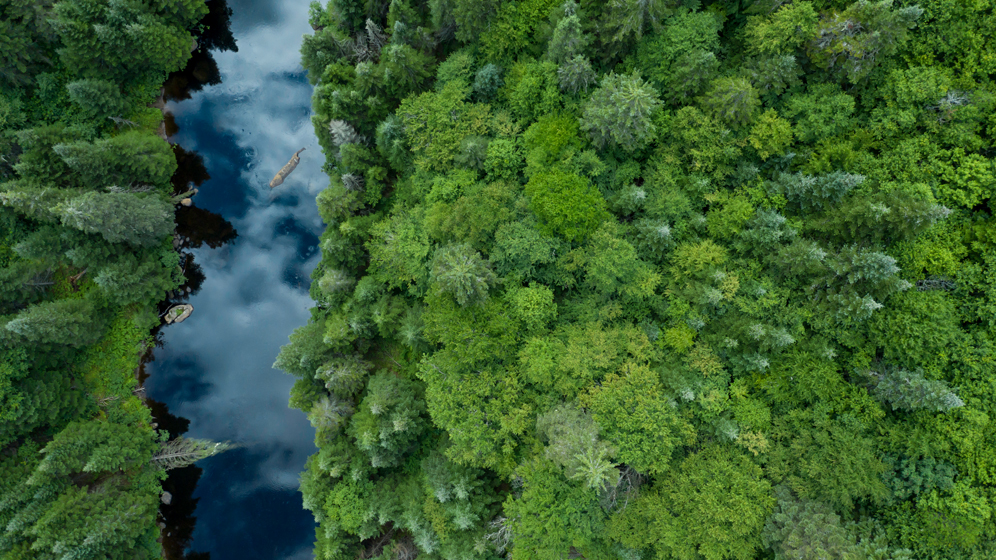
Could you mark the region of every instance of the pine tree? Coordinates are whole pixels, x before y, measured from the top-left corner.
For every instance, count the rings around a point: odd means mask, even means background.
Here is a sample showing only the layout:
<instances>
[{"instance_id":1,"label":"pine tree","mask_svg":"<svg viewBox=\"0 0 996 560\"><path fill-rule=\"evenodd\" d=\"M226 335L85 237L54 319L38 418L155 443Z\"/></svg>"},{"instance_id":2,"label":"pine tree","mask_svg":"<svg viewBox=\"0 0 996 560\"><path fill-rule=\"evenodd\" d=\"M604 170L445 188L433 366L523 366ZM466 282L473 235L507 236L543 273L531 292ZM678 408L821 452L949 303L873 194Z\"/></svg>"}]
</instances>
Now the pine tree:
<instances>
[{"instance_id":1,"label":"pine tree","mask_svg":"<svg viewBox=\"0 0 996 560\"><path fill-rule=\"evenodd\" d=\"M329 269L318 279L318 285L320 290L327 295L333 295L339 293L347 294L355 284L355 280L345 271L341 270Z\"/></svg>"},{"instance_id":2,"label":"pine tree","mask_svg":"<svg viewBox=\"0 0 996 560\"><path fill-rule=\"evenodd\" d=\"M630 152L641 148L652 139L656 131L651 119L651 115L661 103L657 92L636 73L628 76L611 73L602 79L601 83L584 106L583 115L581 119L582 127L588 131L596 145L601 149L610 144L617 145Z\"/></svg>"},{"instance_id":3,"label":"pine tree","mask_svg":"<svg viewBox=\"0 0 996 560\"><path fill-rule=\"evenodd\" d=\"M661 261L668 252L675 247L675 242L671 227L666 221L660 220L642 219L634 223L636 234L636 241L635 246L642 257L652 261Z\"/></svg>"},{"instance_id":4,"label":"pine tree","mask_svg":"<svg viewBox=\"0 0 996 560\"><path fill-rule=\"evenodd\" d=\"M488 138L480 136L467 136L461 141L460 150L454 157L454 162L463 167L474 170L482 170L487 156L487 150L489 142Z\"/></svg>"},{"instance_id":5,"label":"pine tree","mask_svg":"<svg viewBox=\"0 0 996 560\"><path fill-rule=\"evenodd\" d=\"M329 124L328 129L334 144L336 148L340 148L344 145L354 143L365 143L365 138L357 133L355 129L347 122L340 120L332 120Z\"/></svg>"},{"instance_id":6,"label":"pine tree","mask_svg":"<svg viewBox=\"0 0 996 560\"><path fill-rule=\"evenodd\" d=\"M906 411L927 410L935 412L945 412L951 409L961 407L965 404L944 381L926 379L921 369L911 371L893 366L886 365L875 370L869 370L863 373L869 380L872 394L881 401L889 404L894 411Z\"/></svg>"},{"instance_id":7,"label":"pine tree","mask_svg":"<svg viewBox=\"0 0 996 560\"><path fill-rule=\"evenodd\" d=\"M688 103L703 92L716 76L719 68L719 62L714 53L701 49L695 49L682 54L671 66L664 82L663 92L667 101L675 105L683 105Z\"/></svg>"},{"instance_id":8,"label":"pine tree","mask_svg":"<svg viewBox=\"0 0 996 560\"><path fill-rule=\"evenodd\" d=\"M315 375L316 371L334 355L332 349L322 341L326 327L326 321L320 321L314 321L296 329L290 336L290 342L282 347L273 365L275 369L283 370L299 378L312 379Z\"/></svg>"},{"instance_id":9,"label":"pine tree","mask_svg":"<svg viewBox=\"0 0 996 560\"><path fill-rule=\"evenodd\" d=\"M155 196L143 197L129 193L100 193L91 191L60 204L54 208L54 212L60 216L63 224L88 233L100 234L109 243L127 243L131 245L148 247L162 243L174 230L173 204Z\"/></svg>"},{"instance_id":10,"label":"pine tree","mask_svg":"<svg viewBox=\"0 0 996 560\"><path fill-rule=\"evenodd\" d=\"M55 124L18 131L15 136L22 150L19 160L13 167L21 178L36 185L47 184L64 185L71 177L72 171L52 148L56 145L75 140L78 134L60 124Z\"/></svg>"},{"instance_id":11,"label":"pine tree","mask_svg":"<svg viewBox=\"0 0 996 560\"><path fill-rule=\"evenodd\" d=\"M588 489L599 491L616 483L619 478L619 472L615 464L608 459L616 454L615 448L599 438L599 427L591 416L571 406L561 405L537 417L537 432L547 444L545 456L564 469L566 477L584 482Z\"/></svg>"},{"instance_id":12,"label":"pine tree","mask_svg":"<svg viewBox=\"0 0 996 560\"><path fill-rule=\"evenodd\" d=\"M728 77L715 80L710 89L703 97L703 104L705 108L721 121L730 126L737 127L747 125L759 114L761 103L757 91L749 81L744 78Z\"/></svg>"},{"instance_id":13,"label":"pine tree","mask_svg":"<svg viewBox=\"0 0 996 560\"><path fill-rule=\"evenodd\" d=\"M846 173L841 171L836 171L826 175L813 176L800 173L792 174L783 173L778 175L772 185L772 189L783 194L805 212L809 212L827 209L841 201L844 196L863 183L865 179L864 175Z\"/></svg>"},{"instance_id":14,"label":"pine tree","mask_svg":"<svg viewBox=\"0 0 996 560\"><path fill-rule=\"evenodd\" d=\"M127 111L127 103L116 85L108 81L95 79L85 79L68 83L67 88L70 99L88 113L100 119L115 116L121 116Z\"/></svg>"},{"instance_id":15,"label":"pine tree","mask_svg":"<svg viewBox=\"0 0 996 560\"><path fill-rule=\"evenodd\" d=\"M94 142L77 142L55 145L53 149L67 165L79 174L86 186L95 187L113 186L127 188L136 185L148 184L157 186L166 185L177 168L175 156L169 144L156 136L141 131L132 131L107 139Z\"/></svg>"},{"instance_id":16,"label":"pine tree","mask_svg":"<svg viewBox=\"0 0 996 560\"><path fill-rule=\"evenodd\" d=\"M426 427L426 421L423 417L425 408L418 386L413 382L399 377L389 371L381 371L370 378L365 395L346 430L361 451L366 454L370 467L379 468L396 466L418 442L418 438Z\"/></svg>"},{"instance_id":17,"label":"pine tree","mask_svg":"<svg viewBox=\"0 0 996 560\"><path fill-rule=\"evenodd\" d=\"M449 245L438 250L433 259L431 271L431 280L444 292L453 296L460 305L464 306L474 303L478 303L487 298L489 289L496 281L496 277L492 271L489 262L483 259L480 254L468 245Z\"/></svg>"},{"instance_id":18,"label":"pine tree","mask_svg":"<svg viewBox=\"0 0 996 560\"><path fill-rule=\"evenodd\" d=\"M23 340L31 343L52 344L80 347L92 344L101 336L104 322L93 304L88 299L65 299L35 304L20 312L3 326L8 335L1 337L10 341L11 335L16 335L13 340Z\"/></svg>"},{"instance_id":19,"label":"pine tree","mask_svg":"<svg viewBox=\"0 0 996 560\"><path fill-rule=\"evenodd\" d=\"M341 400L335 397L324 396L318 399L312 406L308 414L309 421L318 432L316 438L325 439L336 433L342 428L354 411L351 402Z\"/></svg>"},{"instance_id":20,"label":"pine tree","mask_svg":"<svg viewBox=\"0 0 996 560\"><path fill-rule=\"evenodd\" d=\"M168 291L176 289L183 281L175 272L179 266L179 255L173 251L162 251L148 250L135 255L126 253L122 255L115 261L101 266L94 275L93 280L103 291L108 300L122 306L134 303L158 302L162 300Z\"/></svg>"},{"instance_id":21,"label":"pine tree","mask_svg":"<svg viewBox=\"0 0 996 560\"><path fill-rule=\"evenodd\" d=\"M947 217L951 210L934 202L925 196L902 191L894 191L852 197L842 202L838 210L824 217L814 219L811 227L850 242L892 243L912 239Z\"/></svg>"},{"instance_id":22,"label":"pine tree","mask_svg":"<svg viewBox=\"0 0 996 560\"><path fill-rule=\"evenodd\" d=\"M352 355L340 358L334 358L317 369L315 373L315 378L325 383L325 388L341 399L349 399L361 390L368 374L374 367L357 356Z\"/></svg>"},{"instance_id":23,"label":"pine tree","mask_svg":"<svg viewBox=\"0 0 996 560\"><path fill-rule=\"evenodd\" d=\"M841 524L839 516L828 506L819 502L798 498L784 485L775 488L775 495L778 501L777 508L765 524L763 535L764 544L775 552L775 560L846 560L852 557L850 553L855 544L853 536L848 533Z\"/></svg>"},{"instance_id":24,"label":"pine tree","mask_svg":"<svg viewBox=\"0 0 996 560\"><path fill-rule=\"evenodd\" d=\"M924 12L922 8L914 5L892 10L892 0L882 0L875 2L868 0L859 0L842 12L835 12L820 21L816 34L808 46L808 52L814 62L835 73L842 73L848 82L855 83L868 76L881 60L888 58L897 51L904 41L909 31Z\"/></svg>"},{"instance_id":25,"label":"pine tree","mask_svg":"<svg viewBox=\"0 0 996 560\"><path fill-rule=\"evenodd\" d=\"M940 491L949 491L954 485L954 480L957 475L957 469L951 464L945 461L939 461L930 456L922 457L908 457L889 454L884 457L884 462L889 468L883 476L884 481L889 488L892 502L898 502L910 499L928 493L935 488Z\"/></svg>"},{"instance_id":26,"label":"pine tree","mask_svg":"<svg viewBox=\"0 0 996 560\"><path fill-rule=\"evenodd\" d=\"M501 74L501 68L492 63L488 63L479 69L475 76L472 88L477 99L482 102L489 102L494 99L498 91L504 84Z\"/></svg>"},{"instance_id":27,"label":"pine tree","mask_svg":"<svg viewBox=\"0 0 996 560\"><path fill-rule=\"evenodd\" d=\"M93 473L125 471L149 460L156 445L148 433L136 427L98 420L72 422L62 430L42 450L44 457L28 481L29 485L40 484L50 479L83 472Z\"/></svg>"},{"instance_id":28,"label":"pine tree","mask_svg":"<svg viewBox=\"0 0 996 560\"><path fill-rule=\"evenodd\" d=\"M785 91L799 84L802 70L794 55L782 55L755 59L744 70L744 74L751 82L761 95L768 99L782 95Z\"/></svg>"},{"instance_id":29,"label":"pine tree","mask_svg":"<svg viewBox=\"0 0 996 560\"><path fill-rule=\"evenodd\" d=\"M119 2L96 5L84 0L65 0L55 5L52 23L63 43L63 48L59 50L60 59L66 67L76 69L81 75L103 79L109 77L117 81L140 80L145 73L168 73L181 69L189 58L193 36L186 30L207 13L207 5L197 2L168 2L161 13L142 5Z\"/></svg>"},{"instance_id":30,"label":"pine tree","mask_svg":"<svg viewBox=\"0 0 996 560\"><path fill-rule=\"evenodd\" d=\"M0 15L0 78L12 85L17 85L31 83L35 74L51 63L46 52L55 39L53 31L49 22L53 0L38 0L30 2L6 2Z\"/></svg>"},{"instance_id":31,"label":"pine tree","mask_svg":"<svg viewBox=\"0 0 996 560\"><path fill-rule=\"evenodd\" d=\"M411 163L405 137L403 124L397 116L392 114L379 124L376 130L375 141L380 154L388 161L393 169L400 172L405 170Z\"/></svg>"},{"instance_id":32,"label":"pine tree","mask_svg":"<svg viewBox=\"0 0 996 560\"><path fill-rule=\"evenodd\" d=\"M762 209L757 211L753 217L739 235L741 241L737 244L750 251L754 251L761 255L767 255L772 249L781 248L782 243L795 239L796 231L786 226L787 219L776 211L767 209Z\"/></svg>"},{"instance_id":33,"label":"pine tree","mask_svg":"<svg viewBox=\"0 0 996 560\"><path fill-rule=\"evenodd\" d=\"M639 39L648 27L654 31L659 31L665 17L671 14L676 3L672 3L667 0L611 0L604 18L603 24L612 42L620 42L633 37Z\"/></svg>"},{"instance_id":34,"label":"pine tree","mask_svg":"<svg viewBox=\"0 0 996 560\"><path fill-rule=\"evenodd\" d=\"M574 95L585 92L597 82L597 76L588 58L582 55L577 55L565 61L557 68L560 91Z\"/></svg>"},{"instance_id":35,"label":"pine tree","mask_svg":"<svg viewBox=\"0 0 996 560\"><path fill-rule=\"evenodd\" d=\"M560 64L582 53L591 41L590 37L583 33L580 18L577 12L580 6L573 0L569 0L560 7L564 14L556 26L547 48L547 57L556 64Z\"/></svg>"},{"instance_id":36,"label":"pine tree","mask_svg":"<svg viewBox=\"0 0 996 560\"><path fill-rule=\"evenodd\" d=\"M0 192L0 204L6 207L11 208L28 218L45 223L56 223L60 217L56 209L61 204L65 202L73 193L64 189L59 189L49 186L36 186L11 182L0 186L9 190Z\"/></svg>"},{"instance_id":37,"label":"pine tree","mask_svg":"<svg viewBox=\"0 0 996 560\"><path fill-rule=\"evenodd\" d=\"M384 49L384 81L392 87L398 97L403 97L411 92L421 90L423 85L432 75L433 66L435 62L433 58L420 52L405 44L391 44Z\"/></svg>"}]
</instances>

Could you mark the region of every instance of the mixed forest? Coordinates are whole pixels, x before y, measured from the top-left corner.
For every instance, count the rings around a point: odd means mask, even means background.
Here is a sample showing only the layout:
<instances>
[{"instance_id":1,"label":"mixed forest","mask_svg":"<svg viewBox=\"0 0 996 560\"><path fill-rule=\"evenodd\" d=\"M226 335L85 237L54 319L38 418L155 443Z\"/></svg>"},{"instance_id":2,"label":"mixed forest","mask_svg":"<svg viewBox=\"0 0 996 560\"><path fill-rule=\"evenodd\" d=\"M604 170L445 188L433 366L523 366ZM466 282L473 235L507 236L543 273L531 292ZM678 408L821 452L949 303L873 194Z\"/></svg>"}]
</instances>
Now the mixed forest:
<instances>
[{"instance_id":1,"label":"mixed forest","mask_svg":"<svg viewBox=\"0 0 996 560\"><path fill-rule=\"evenodd\" d=\"M208 7L203 0L1 0L0 5L0 559L143 559L163 556L157 517L165 472L220 449L198 440L173 439L154 422L136 377L141 355L151 346L150 330L160 324L158 304L186 281L174 237L174 208L183 196L171 181L178 164L174 150L165 140L161 87L168 73L182 69L195 48Z\"/></svg>"},{"instance_id":2,"label":"mixed forest","mask_svg":"<svg viewBox=\"0 0 996 560\"><path fill-rule=\"evenodd\" d=\"M312 286L312 320L293 334L274 365L297 377L289 404L309 415L319 448L301 478L304 503L317 519L316 558L779 560L968 560L996 556L996 167L996 55L994 3L990 0L410 0L333 0L313 5L301 55L314 91L314 121L332 184L316 198L326 226Z\"/></svg>"}]
</instances>

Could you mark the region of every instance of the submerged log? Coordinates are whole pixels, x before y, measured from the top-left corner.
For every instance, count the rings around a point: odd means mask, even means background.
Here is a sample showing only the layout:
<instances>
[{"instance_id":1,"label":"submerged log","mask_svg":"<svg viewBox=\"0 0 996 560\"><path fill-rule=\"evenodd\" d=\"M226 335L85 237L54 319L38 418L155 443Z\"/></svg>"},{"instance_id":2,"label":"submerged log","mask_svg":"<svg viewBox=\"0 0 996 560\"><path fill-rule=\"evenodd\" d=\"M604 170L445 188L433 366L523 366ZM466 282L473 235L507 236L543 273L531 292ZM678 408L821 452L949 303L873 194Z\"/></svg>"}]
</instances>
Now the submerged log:
<instances>
[{"instance_id":1,"label":"submerged log","mask_svg":"<svg viewBox=\"0 0 996 560\"><path fill-rule=\"evenodd\" d=\"M303 148L295 153L291 159L274 177L269 184L270 188L273 188L282 184L286 178L296 168L300 161L299 154L306 150Z\"/></svg>"}]
</instances>

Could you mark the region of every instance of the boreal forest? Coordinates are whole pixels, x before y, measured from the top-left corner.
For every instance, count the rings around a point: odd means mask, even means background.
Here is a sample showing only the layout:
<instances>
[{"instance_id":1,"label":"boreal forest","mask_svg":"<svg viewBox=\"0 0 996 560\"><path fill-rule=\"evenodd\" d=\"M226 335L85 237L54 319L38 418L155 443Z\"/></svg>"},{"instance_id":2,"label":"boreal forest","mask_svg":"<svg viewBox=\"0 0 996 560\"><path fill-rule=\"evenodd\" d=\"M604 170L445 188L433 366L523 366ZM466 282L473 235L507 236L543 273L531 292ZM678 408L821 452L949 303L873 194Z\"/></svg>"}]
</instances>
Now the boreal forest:
<instances>
[{"instance_id":1,"label":"boreal forest","mask_svg":"<svg viewBox=\"0 0 996 560\"><path fill-rule=\"evenodd\" d=\"M293 334L274 365L297 377L289 404L309 415L319 448L301 478L304 503L319 522L314 555L321 559L612 559L979 560L996 556L996 241L994 157L996 52L994 2L938 0L335 0L314 4L301 56L314 87L314 121L332 184L316 198L327 227L321 239L322 260L312 276L313 318Z\"/></svg>"},{"instance_id":2,"label":"boreal forest","mask_svg":"<svg viewBox=\"0 0 996 560\"><path fill-rule=\"evenodd\" d=\"M0 0L0 557L5 560L104 559L139 560L163 557L158 516L167 470L189 464L227 447L200 440L179 438L157 428L136 375L142 354L152 345L151 330L159 325L163 302L180 293L193 269L181 260L174 234L176 205L184 199L186 183L174 185L177 155L165 138L162 85L169 73L182 69L194 51L209 7L201 0Z\"/></svg>"}]
</instances>

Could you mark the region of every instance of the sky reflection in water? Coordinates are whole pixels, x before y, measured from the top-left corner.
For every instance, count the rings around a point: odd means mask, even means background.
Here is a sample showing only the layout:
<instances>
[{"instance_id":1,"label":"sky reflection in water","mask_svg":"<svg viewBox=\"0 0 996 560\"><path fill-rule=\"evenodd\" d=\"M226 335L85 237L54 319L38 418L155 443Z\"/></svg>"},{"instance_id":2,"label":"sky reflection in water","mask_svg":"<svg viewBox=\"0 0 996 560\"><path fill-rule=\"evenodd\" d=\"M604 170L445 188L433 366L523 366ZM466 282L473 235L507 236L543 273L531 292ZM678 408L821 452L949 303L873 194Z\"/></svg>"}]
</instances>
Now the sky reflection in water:
<instances>
[{"instance_id":1,"label":"sky reflection in water","mask_svg":"<svg viewBox=\"0 0 996 560\"><path fill-rule=\"evenodd\" d=\"M163 329L164 347L156 350L154 361L146 366L148 396L167 405L171 413L191 420L187 436L239 442L244 447L198 463L205 469L193 497L199 498L191 550L210 553L211 560L309 558L314 525L310 512L302 510L297 479L307 456L314 452L314 432L303 414L286 406L293 378L270 367L292 329L308 321L308 275L318 261L317 238L323 228L313 198L329 181L321 171L322 155L310 123L310 88L300 66L298 49L303 35L311 31L307 21L309 0L229 0L238 52L215 52L222 82L194 93L190 99L168 105L180 130L170 140L201 156L210 176L194 199L196 206L224 216L238 231L237 239L214 250L206 245L191 251L207 279L190 300L196 310L186 322ZM267 183L293 153L304 146L300 165L284 184L271 192Z\"/></svg>"}]
</instances>

